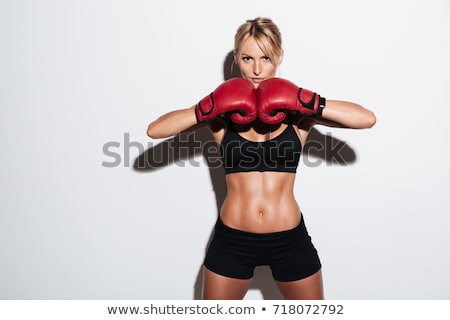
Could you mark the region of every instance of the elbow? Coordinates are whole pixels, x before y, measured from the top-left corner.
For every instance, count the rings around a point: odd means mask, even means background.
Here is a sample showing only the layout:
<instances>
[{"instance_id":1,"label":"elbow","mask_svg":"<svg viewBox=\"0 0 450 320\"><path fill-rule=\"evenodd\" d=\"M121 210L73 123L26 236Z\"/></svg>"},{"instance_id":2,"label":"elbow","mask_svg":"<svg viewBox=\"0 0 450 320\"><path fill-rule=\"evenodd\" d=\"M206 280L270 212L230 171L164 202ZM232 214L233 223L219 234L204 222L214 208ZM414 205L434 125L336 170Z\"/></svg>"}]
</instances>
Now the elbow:
<instances>
[{"instance_id":1,"label":"elbow","mask_svg":"<svg viewBox=\"0 0 450 320\"><path fill-rule=\"evenodd\" d=\"M375 125L377 121L376 117L374 113L370 111L367 116L366 121L366 128L371 128Z\"/></svg>"},{"instance_id":2,"label":"elbow","mask_svg":"<svg viewBox=\"0 0 450 320\"><path fill-rule=\"evenodd\" d=\"M146 133L147 133L147 136L153 139L159 139L166 138L174 134L172 133L171 133L169 128L165 125L164 124L159 122L160 121L157 121L153 122L148 125Z\"/></svg>"},{"instance_id":3,"label":"elbow","mask_svg":"<svg viewBox=\"0 0 450 320\"><path fill-rule=\"evenodd\" d=\"M362 129L371 128L376 124L377 120L375 115L372 111L368 110L365 110L365 112L361 114L360 113L359 120L357 120L357 124L356 128Z\"/></svg>"},{"instance_id":4,"label":"elbow","mask_svg":"<svg viewBox=\"0 0 450 320\"><path fill-rule=\"evenodd\" d=\"M147 128L147 136L151 138L156 139L160 138L160 136L158 134L157 130L155 130L155 126L153 124L149 124Z\"/></svg>"},{"instance_id":5,"label":"elbow","mask_svg":"<svg viewBox=\"0 0 450 320\"><path fill-rule=\"evenodd\" d=\"M375 125L377 120L375 115L372 111L368 111L363 114L359 115L354 121L353 125L349 126L355 129L366 129L371 128Z\"/></svg>"}]
</instances>

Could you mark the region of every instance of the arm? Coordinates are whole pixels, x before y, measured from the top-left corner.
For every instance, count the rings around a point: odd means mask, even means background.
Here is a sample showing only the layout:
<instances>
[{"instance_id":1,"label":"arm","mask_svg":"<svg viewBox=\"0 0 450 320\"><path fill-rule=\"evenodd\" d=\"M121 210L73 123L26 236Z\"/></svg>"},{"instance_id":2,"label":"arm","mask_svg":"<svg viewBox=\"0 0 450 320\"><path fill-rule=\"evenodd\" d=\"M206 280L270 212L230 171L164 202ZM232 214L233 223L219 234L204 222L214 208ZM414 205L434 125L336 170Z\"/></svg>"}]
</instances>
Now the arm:
<instances>
[{"instance_id":1,"label":"arm","mask_svg":"<svg viewBox=\"0 0 450 320\"><path fill-rule=\"evenodd\" d=\"M335 100L326 100L326 104L322 114L322 118L317 118L316 123L325 125L342 127L347 128L361 129L364 128L370 128L376 124L376 118L373 112L357 104L351 102Z\"/></svg>"},{"instance_id":2,"label":"arm","mask_svg":"<svg viewBox=\"0 0 450 320\"><path fill-rule=\"evenodd\" d=\"M232 78L218 86L213 92L202 99L194 106L185 109L181 109L167 113L150 124L147 129L147 135L152 138L162 138L170 136L191 128L193 125L206 123L226 114L230 114L231 120L241 124L246 124L251 122L257 117L255 89L250 81L242 78Z\"/></svg>"},{"instance_id":3,"label":"arm","mask_svg":"<svg viewBox=\"0 0 450 320\"><path fill-rule=\"evenodd\" d=\"M161 138L165 138L176 134L186 130L192 127L197 124L197 120L195 114L195 106L193 106L188 108L172 111L165 114L149 124L147 130L147 135L152 138L158 139Z\"/></svg>"},{"instance_id":4,"label":"arm","mask_svg":"<svg viewBox=\"0 0 450 320\"><path fill-rule=\"evenodd\" d=\"M270 124L278 123L284 119L286 113L298 113L312 117L310 123L317 123L335 127L352 128L370 128L375 124L376 120L375 115L370 110L366 109L359 105L351 102L325 99L318 94L298 86L288 80L280 78L270 78L259 85L257 94L258 106L258 117L264 122Z\"/></svg>"}]
</instances>

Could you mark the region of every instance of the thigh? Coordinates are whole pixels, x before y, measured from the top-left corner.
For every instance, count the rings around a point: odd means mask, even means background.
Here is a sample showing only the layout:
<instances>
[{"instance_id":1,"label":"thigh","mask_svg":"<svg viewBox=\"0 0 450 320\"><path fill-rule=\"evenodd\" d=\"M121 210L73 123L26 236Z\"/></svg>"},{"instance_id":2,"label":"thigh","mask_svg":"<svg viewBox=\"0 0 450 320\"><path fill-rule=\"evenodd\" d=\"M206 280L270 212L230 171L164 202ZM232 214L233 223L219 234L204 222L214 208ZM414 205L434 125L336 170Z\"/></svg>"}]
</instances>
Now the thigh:
<instances>
[{"instance_id":1,"label":"thigh","mask_svg":"<svg viewBox=\"0 0 450 320\"><path fill-rule=\"evenodd\" d=\"M205 300L236 300L243 299L248 289L252 279L237 279L224 276L218 274L204 267L203 270L203 287L202 298Z\"/></svg>"},{"instance_id":2,"label":"thigh","mask_svg":"<svg viewBox=\"0 0 450 320\"><path fill-rule=\"evenodd\" d=\"M275 281L281 293L285 299L294 300L324 300L323 286L322 273L320 269L319 271L312 275L306 278L300 280L283 282L281 281Z\"/></svg>"}]
</instances>

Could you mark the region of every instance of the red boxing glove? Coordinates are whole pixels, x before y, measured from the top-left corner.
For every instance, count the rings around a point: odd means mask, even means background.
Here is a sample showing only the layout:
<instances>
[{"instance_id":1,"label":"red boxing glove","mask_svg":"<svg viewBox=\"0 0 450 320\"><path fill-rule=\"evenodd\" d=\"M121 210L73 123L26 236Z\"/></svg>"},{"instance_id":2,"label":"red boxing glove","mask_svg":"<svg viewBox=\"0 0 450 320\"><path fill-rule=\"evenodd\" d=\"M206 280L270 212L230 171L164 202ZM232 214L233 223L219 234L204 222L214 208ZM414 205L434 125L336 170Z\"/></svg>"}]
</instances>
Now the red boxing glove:
<instances>
[{"instance_id":1,"label":"red boxing glove","mask_svg":"<svg viewBox=\"0 0 450 320\"><path fill-rule=\"evenodd\" d=\"M262 122L269 124L275 124L284 120L287 111L299 112L303 114L320 116L325 105L326 99L315 93L306 89L300 88L293 83L287 80L279 78L271 78L262 82L259 86L257 92L257 98L258 116Z\"/></svg>"},{"instance_id":2,"label":"red boxing glove","mask_svg":"<svg viewBox=\"0 0 450 320\"><path fill-rule=\"evenodd\" d=\"M248 80L241 78L233 78L221 84L209 95L199 101L195 108L195 114L198 122L208 121L231 112L231 121L241 124L247 124L255 120L257 116L256 99L256 91L252 83Z\"/></svg>"}]
</instances>

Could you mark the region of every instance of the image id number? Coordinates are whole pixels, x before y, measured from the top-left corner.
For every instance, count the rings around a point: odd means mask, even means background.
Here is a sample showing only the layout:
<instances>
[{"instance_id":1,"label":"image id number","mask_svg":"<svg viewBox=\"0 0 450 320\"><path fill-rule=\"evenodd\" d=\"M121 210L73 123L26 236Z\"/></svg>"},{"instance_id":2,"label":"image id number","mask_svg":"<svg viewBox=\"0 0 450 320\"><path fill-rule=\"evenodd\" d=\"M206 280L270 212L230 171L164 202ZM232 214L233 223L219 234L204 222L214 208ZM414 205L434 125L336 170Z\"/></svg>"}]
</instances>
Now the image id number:
<instances>
[{"instance_id":1,"label":"image id number","mask_svg":"<svg viewBox=\"0 0 450 320\"><path fill-rule=\"evenodd\" d=\"M343 305L331 305L321 304L323 305L307 304L303 305L272 305L275 309L273 314L343 314Z\"/></svg>"}]
</instances>

